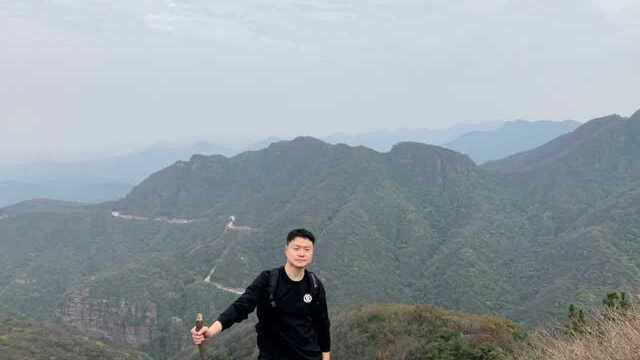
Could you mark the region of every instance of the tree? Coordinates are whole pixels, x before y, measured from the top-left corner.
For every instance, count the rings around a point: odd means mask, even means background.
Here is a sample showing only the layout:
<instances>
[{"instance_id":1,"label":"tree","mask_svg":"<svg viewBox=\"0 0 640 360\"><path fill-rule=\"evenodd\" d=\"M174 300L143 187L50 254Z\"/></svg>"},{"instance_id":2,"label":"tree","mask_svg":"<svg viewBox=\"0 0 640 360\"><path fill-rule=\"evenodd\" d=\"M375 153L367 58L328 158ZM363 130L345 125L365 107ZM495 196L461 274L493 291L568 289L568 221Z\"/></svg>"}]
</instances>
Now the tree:
<instances>
[{"instance_id":1,"label":"tree","mask_svg":"<svg viewBox=\"0 0 640 360\"><path fill-rule=\"evenodd\" d=\"M627 297L625 292L611 292L606 295L605 299L603 299L603 304L608 310L613 311L626 311L631 305L631 304Z\"/></svg>"},{"instance_id":2,"label":"tree","mask_svg":"<svg viewBox=\"0 0 640 360\"><path fill-rule=\"evenodd\" d=\"M569 330L572 334L580 334L584 333L586 326L586 322L583 309L580 308L573 304L570 304L568 318L569 316L569 322L568 326Z\"/></svg>"}]
</instances>

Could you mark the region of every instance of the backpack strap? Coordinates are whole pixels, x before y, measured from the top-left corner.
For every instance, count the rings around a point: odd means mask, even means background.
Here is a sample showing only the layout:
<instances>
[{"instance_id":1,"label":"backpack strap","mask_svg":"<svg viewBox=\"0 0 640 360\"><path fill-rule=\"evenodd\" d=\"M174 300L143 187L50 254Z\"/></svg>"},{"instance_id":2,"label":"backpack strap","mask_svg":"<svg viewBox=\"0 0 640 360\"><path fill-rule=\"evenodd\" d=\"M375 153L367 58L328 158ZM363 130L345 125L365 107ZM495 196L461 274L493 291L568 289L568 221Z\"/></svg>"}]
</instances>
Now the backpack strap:
<instances>
[{"instance_id":1,"label":"backpack strap","mask_svg":"<svg viewBox=\"0 0 640 360\"><path fill-rule=\"evenodd\" d=\"M314 293L318 288L318 279L314 273L310 271L307 271L308 274L311 279L311 283Z\"/></svg>"},{"instance_id":2,"label":"backpack strap","mask_svg":"<svg viewBox=\"0 0 640 360\"><path fill-rule=\"evenodd\" d=\"M319 280L318 280L316 275L312 272L311 271L307 271L308 275L310 275L310 279L312 287L312 291L315 293L316 293L319 287L318 284Z\"/></svg>"},{"instance_id":3,"label":"backpack strap","mask_svg":"<svg viewBox=\"0 0 640 360\"><path fill-rule=\"evenodd\" d=\"M272 308L276 308L277 306L275 299L275 295L277 288L280 275L280 268L275 268L269 271L269 282L268 289L269 299L269 303Z\"/></svg>"},{"instance_id":4,"label":"backpack strap","mask_svg":"<svg viewBox=\"0 0 640 360\"><path fill-rule=\"evenodd\" d=\"M316 274L310 271L307 271L308 274L311 287L311 291L314 305L315 304L319 304L320 298L319 300L320 294L319 280L316 275Z\"/></svg>"}]
</instances>

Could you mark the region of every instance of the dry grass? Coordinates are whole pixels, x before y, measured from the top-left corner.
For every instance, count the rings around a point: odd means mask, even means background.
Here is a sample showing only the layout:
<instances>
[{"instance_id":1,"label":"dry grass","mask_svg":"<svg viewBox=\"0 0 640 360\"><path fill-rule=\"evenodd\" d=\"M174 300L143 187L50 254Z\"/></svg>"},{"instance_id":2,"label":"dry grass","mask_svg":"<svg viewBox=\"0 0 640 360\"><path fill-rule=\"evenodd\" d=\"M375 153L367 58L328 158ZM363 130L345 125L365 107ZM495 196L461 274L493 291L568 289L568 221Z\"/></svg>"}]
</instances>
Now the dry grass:
<instances>
[{"instance_id":1,"label":"dry grass","mask_svg":"<svg viewBox=\"0 0 640 360\"><path fill-rule=\"evenodd\" d=\"M540 332L532 337L531 347L515 358L519 360L636 360L640 359L640 307L629 310L625 315L614 314L600 315L595 316L583 333L570 335L562 334L556 335L546 332Z\"/></svg>"}]
</instances>

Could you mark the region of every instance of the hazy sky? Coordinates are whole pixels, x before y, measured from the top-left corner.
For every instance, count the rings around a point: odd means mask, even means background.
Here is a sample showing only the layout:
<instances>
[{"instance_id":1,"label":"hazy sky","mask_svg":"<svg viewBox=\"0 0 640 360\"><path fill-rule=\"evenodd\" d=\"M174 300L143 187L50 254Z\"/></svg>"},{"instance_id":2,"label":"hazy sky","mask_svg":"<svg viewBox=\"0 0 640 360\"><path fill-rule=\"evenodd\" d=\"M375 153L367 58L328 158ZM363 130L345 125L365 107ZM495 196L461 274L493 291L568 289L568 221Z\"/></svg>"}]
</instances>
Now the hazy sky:
<instances>
[{"instance_id":1,"label":"hazy sky","mask_svg":"<svg viewBox=\"0 0 640 360\"><path fill-rule=\"evenodd\" d=\"M187 0L0 0L0 162L36 159L66 159L150 144L160 140L183 141L199 139L225 143L275 136L314 135L391 128L440 128L459 122L517 119L586 119L615 112L627 116L640 107L640 2L636 0Z\"/></svg>"}]
</instances>

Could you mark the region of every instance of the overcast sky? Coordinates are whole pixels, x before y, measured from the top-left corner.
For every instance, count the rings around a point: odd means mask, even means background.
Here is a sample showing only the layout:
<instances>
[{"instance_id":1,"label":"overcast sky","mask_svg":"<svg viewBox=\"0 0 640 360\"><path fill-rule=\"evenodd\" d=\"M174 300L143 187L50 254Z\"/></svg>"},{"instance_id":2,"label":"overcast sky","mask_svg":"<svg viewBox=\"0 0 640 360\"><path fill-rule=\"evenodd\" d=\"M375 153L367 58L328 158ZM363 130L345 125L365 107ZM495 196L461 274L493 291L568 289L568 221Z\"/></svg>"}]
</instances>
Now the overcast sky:
<instances>
[{"instance_id":1,"label":"overcast sky","mask_svg":"<svg viewBox=\"0 0 640 360\"><path fill-rule=\"evenodd\" d=\"M585 120L614 112L627 116L640 107L640 2L636 0L169 0L0 0L0 163L39 159L62 160L109 152L119 152L164 140L175 141L207 140L220 143L244 142L271 136L315 135L401 128L442 128L456 123L516 119Z\"/></svg>"}]
</instances>

